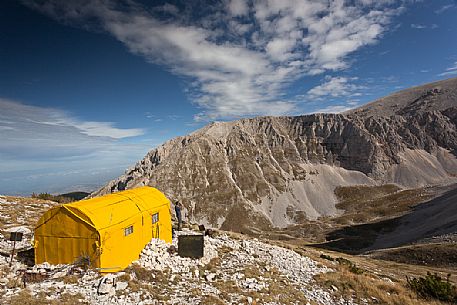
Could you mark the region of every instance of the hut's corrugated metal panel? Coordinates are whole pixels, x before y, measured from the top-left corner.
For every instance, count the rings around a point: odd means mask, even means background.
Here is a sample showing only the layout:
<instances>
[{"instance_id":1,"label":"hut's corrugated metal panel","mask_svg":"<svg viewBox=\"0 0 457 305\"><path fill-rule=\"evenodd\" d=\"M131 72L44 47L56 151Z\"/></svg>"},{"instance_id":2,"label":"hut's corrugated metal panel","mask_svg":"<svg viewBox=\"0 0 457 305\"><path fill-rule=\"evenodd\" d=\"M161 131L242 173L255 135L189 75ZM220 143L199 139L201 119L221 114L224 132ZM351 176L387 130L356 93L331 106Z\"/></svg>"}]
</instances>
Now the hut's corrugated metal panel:
<instances>
[{"instance_id":1,"label":"hut's corrugated metal panel","mask_svg":"<svg viewBox=\"0 0 457 305\"><path fill-rule=\"evenodd\" d=\"M47 262L51 264L59 264L65 262L69 263L74 262L81 257L89 257L94 265L99 265L99 254L95 245L99 239L99 235L96 229L80 219L62 206L53 208L45 213L40 220L35 230L34 238L35 242L35 259L37 263Z\"/></svg>"},{"instance_id":2,"label":"hut's corrugated metal panel","mask_svg":"<svg viewBox=\"0 0 457 305\"><path fill-rule=\"evenodd\" d=\"M80 201L73 203L67 204L66 207L72 210L78 211L87 216L97 229L100 230L117 224L135 216L139 211L142 212L157 208L158 206L169 205L169 201L161 192L154 188L148 187L141 187L136 189L124 191L95 198Z\"/></svg>"},{"instance_id":3,"label":"hut's corrugated metal panel","mask_svg":"<svg viewBox=\"0 0 457 305\"><path fill-rule=\"evenodd\" d=\"M144 246L153 238L159 238L171 243L172 234L171 226L170 201L159 191L150 187L143 187L64 205L52 209L46 212L39 221L35 231L35 259L36 263L48 262L52 264L71 263L81 256L89 257L93 266L107 272L120 270L128 266L133 260L137 259Z\"/></svg>"}]
</instances>

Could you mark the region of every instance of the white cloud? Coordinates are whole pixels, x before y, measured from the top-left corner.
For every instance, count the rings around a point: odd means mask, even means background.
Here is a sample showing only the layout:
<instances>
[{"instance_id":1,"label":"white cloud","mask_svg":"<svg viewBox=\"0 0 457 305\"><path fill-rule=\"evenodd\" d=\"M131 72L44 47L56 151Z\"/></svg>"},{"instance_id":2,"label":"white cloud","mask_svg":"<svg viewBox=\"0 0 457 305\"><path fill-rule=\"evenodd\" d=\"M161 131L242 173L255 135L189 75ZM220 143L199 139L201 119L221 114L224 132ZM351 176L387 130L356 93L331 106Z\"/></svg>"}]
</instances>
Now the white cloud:
<instances>
[{"instance_id":1,"label":"white cloud","mask_svg":"<svg viewBox=\"0 0 457 305\"><path fill-rule=\"evenodd\" d=\"M431 28L429 29L434 29L438 28L438 25L436 24L427 25L421 24L411 24L411 28L418 29L426 29Z\"/></svg>"},{"instance_id":2,"label":"white cloud","mask_svg":"<svg viewBox=\"0 0 457 305\"><path fill-rule=\"evenodd\" d=\"M144 134L141 129L122 129L114 127L112 122L89 122L79 120L60 110L26 105L11 100L0 99L0 127L3 131L2 136L2 144L0 148L0 154L5 155L9 154L26 155L32 158L50 157L55 158L86 155L106 147L114 148L118 139Z\"/></svg>"},{"instance_id":3,"label":"white cloud","mask_svg":"<svg viewBox=\"0 0 457 305\"><path fill-rule=\"evenodd\" d=\"M79 120L64 112L57 109L32 106L0 98L0 129L1 133L0 160L2 167L0 174L0 193L5 193L41 191L56 191L70 185L83 184L89 182L99 184L118 175L132 163L141 158L152 147L144 144L131 144L125 143L120 139L141 134L141 129L122 129L114 127L114 123L100 122L88 122ZM111 169L108 174L105 169Z\"/></svg>"},{"instance_id":4,"label":"white cloud","mask_svg":"<svg viewBox=\"0 0 457 305\"><path fill-rule=\"evenodd\" d=\"M243 0L230 0L228 4L228 8L231 14L235 16L240 16L245 15L249 12L249 8L247 4L247 1Z\"/></svg>"},{"instance_id":5,"label":"white cloud","mask_svg":"<svg viewBox=\"0 0 457 305\"><path fill-rule=\"evenodd\" d=\"M156 8L156 10L160 12L167 13L174 16L178 15L179 11L177 7L171 4L167 3L165 3L165 4Z\"/></svg>"},{"instance_id":6,"label":"white cloud","mask_svg":"<svg viewBox=\"0 0 457 305\"><path fill-rule=\"evenodd\" d=\"M64 1L52 0L44 2L36 0L25 0L28 5L63 22L85 27L89 24L103 29L125 44L131 52L145 57L148 61L163 65L177 75L186 77L189 81L189 94L194 104L202 110L195 119L212 119L263 114L285 114L296 110L296 103L283 98L285 88L300 77L344 69L349 66L348 56L362 47L376 43L387 29L392 18L402 10L401 3L390 1L376 1L360 0L355 2L318 0L289 0L229 1L202 8L192 2L184 2L184 9L179 10L177 6L161 6L156 10L145 9L131 1L121 4L110 0L88 1ZM156 14L157 10L173 14L174 18Z\"/></svg>"},{"instance_id":7,"label":"white cloud","mask_svg":"<svg viewBox=\"0 0 457 305\"><path fill-rule=\"evenodd\" d=\"M446 71L457 70L457 61L455 62L454 63L451 67L450 67L446 69Z\"/></svg>"},{"instance_id":8,"label":"white cloud","mask_svg":"<svg viewBox=\"0 0 457 305\"><path fill-rule=\"evenodd\" d=\"M323 108L319 109L315 112L322 113L341 113L350 110L354 108L354 106L351 107L351 105L333 105Z\"/></svg>"},{"instance_id":9,"label":"white cloud","mask_svg":"<svg viewBox=\"0 0 457 305\"><path fill-rule=\"evenodd\" d=\"M119 139L137 136L144 134L143 129L122 129L114 127L114 123L110 122L100 122L82 121L70 116L61 110L49 108L37 107L24 104L0 98L0 126L3 125L3 129L8 128L16 129L17 126L26 127L27 124L34 124L51 128L53 127L74 128L77 132L91 136L98 137L105 137L113 139ZM6 126L9 124L14 126Z\"/></svg>"},{"instance_id":10,"label":"white cloud","mask_svg":"<svg viewBox=\"0 0 457 305\"><path fill-rule=\"evenodd\" d=\"M457 60L451 67L447 68L445 72L438 74L440 76L454 75L457 74Z\"/></svg>"},{"instance_id":11,"label":"white cloud","mask_svg":"<svg viewBox=\"0 0 457 305\"><path fill-rule=\"evenodd\" d=\"M81 130L82 133L90 136L111 137L109 138L119 139L136 136L143 135L144 131L141 129L125 129L115 128L113 122L84 122L80 123L76 123L72 125Z\"/></svg>"},{"instance_id":12,"label":"white cloud","mask_svg":"<svg viewBox=\"0 0 457 305\"><path fill-rule=\"evenodd\" d=\"M457 70L452 70L450 71L449 71L438 74L440 76L456 75L457 74Z\"/></svg>"},{"instance_id":13,"label":"white cloud","mask_svg":"<svg viewBox=\"0 0 457 305\"><path fill-rule=\"evenodd\" d=\"M440 14L443 13L448 10L456 7L456 5L454 4L448 4L450 5L445 5L436 10L435 11L436 14Z\"/></svg>"},{"instance_id":14,"label":"white cloud","mask_svg":"<svg viewBox=\"0 0 457 305\"><path fill-rule=\"evenodd\" d=\"M296 44L295 40L292 39L276 38L268 42L266 46L266 51L269 56L274 60L279 62L282 61L287 61L293 55L291 51Z\"/></svg>"},{"instance_id":15,"label":"white cloud","mask_svg":"<svg viewBox=\"0 0 457 305\"><path fill-rule=\"evenodd\" d=\"M357 78L339 77L332 77L328 76L325 78L325 82L309 90L307 94L309 99L316 99L320 100L326 97L336 98L339 97L357 96L361 94L358 91L364 88L363 86L357 85L350 82L357 80Z\"/></svg>"},{"instance_id":16,"label":"white cloud","mask_svg":"<svg viewBox=\"0 0 457 305\"><path fill-rule=\"evenodd\" d=\"M418 29L426 29L427 27L426 25L420 24L411 24L411 28Z\"/></svg>"}]
</instances>

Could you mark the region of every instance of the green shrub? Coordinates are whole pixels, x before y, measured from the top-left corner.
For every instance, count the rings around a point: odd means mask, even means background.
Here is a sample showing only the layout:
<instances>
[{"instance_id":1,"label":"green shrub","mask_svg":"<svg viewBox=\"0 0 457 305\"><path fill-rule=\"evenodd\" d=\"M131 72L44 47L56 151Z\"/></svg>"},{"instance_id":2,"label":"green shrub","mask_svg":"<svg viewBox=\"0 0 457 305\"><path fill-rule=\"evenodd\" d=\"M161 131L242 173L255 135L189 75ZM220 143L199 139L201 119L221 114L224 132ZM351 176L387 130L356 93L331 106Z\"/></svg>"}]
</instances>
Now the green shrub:
<instances>
[{"instance_id":1,"label":"green shrub","mask_svg":"<svg viewBox=\"0 0 457 305\"><path fill-rule=\"evenodd\" d=\"M407 283L409 288L416 292L420 297L427 299L433 298L442 301L457 303L457 291L455 286L451 284L449 280L451 274L448 274L446 280L442 279L438 274L432 274L428 271L426 277L413 278L411 279L407 277Z\"/></svg>"},{"instance_id":2,"label":"green shrub","mask_svg":"<svg viewBox=\"0 0 457 305\"><path fill-rule=\"evenodd\" d=\"M355 265L357 264L355 264L349 260L341 257L336 258L336 259L330 256L325 254L321 254L320 257L320 258L325 259L331 261L337 261L340 265L344 265L347 266L349 271L355 274L361 274L364 272L363 269L360 268Z\"/></svg>"},{"instance_id":3,"label":"green shrub","mask_svg":"<svg viewBox=\"0 0 457 305\"><path fill-rule=\"evenodd\" d=\"M363 269L360 268L355 265L354 263L347 259L340 257L339 257L335 260L341 265L347 265L349 271L355 274L361 274L363 273Z\"/></svg>"},{"instance_id":4,"label":"green shrub","mask_svg":"<svg viewBox=\"0 0 457 305\"><path fill-rule=\"evenodd\" d=\"M364 272L363 269L362 269L358 267L354 264L350 264L352 265L349 265L349 271L355 274L362 274Z\"/></svg>"},{"instance_id":5,"label":"green shrub","mask_svg":"<svg viewBox=\"0 0 457 305\"><path fill-rule=\"evenodd\" d=\"M353 263L349 260L341 257L337 257L339 258L336 258L336 261L341 265L350 265Z\"/></svg>"},{"instance_id":6,"label":"green shrub","mask_svg":"<svg viewBox=\"0 0 457 305\"><path fill-rule=\"evenodd\" d=\"M320 258L325 259L330 261L334 261L335 260L334 258L330 256L325 254L321 254L320 257Z\"/></svg>"}]
</instances>

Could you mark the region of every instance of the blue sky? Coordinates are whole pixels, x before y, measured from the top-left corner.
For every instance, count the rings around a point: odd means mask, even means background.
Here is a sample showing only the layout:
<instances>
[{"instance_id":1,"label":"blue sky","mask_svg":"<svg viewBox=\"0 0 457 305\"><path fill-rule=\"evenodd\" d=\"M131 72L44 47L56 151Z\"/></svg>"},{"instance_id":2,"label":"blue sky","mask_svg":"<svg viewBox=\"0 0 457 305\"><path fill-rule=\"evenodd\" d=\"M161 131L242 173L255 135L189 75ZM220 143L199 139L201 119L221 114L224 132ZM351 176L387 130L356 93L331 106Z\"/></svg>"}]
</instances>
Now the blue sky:
<instances>
[{"instance_id":1,"label":"blue sky","mask_svg":"<svg viewBox=\"0 0 457 305\"><path fill-rule=\"evenodd\" d=\"M456 0L402 1L383 0L319 1L304 0L250 1L231 0L217 1L69 1L0 1L0 178L0 194L29 194L33 192L60 192L78 189L92 189L117 176L144 156L147 151L173 137L186 134L214 120L228 120L259 115L295 115L316 112L341 112L401 89L436 80L457 76L457 4Z\"/></svg>"}]
</instances>

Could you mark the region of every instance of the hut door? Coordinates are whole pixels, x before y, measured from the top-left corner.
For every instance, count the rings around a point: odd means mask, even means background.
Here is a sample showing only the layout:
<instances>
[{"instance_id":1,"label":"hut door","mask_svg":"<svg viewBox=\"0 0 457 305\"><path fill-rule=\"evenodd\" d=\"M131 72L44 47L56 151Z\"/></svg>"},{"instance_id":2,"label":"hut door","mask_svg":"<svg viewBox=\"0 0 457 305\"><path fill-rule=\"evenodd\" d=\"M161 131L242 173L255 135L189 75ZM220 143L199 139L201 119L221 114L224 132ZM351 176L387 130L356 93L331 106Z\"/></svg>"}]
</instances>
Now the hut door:
<instances>
[{"instance_id":1,"label":"hut door","mask_svg":"<svg viewBox=\"0 0 457 305\"><path fill-rule=\"evenodd\" d=\"M152 237L155 238L160 238L159 225L159 212L152 214Z\"/></svg>"}]
</instances>

